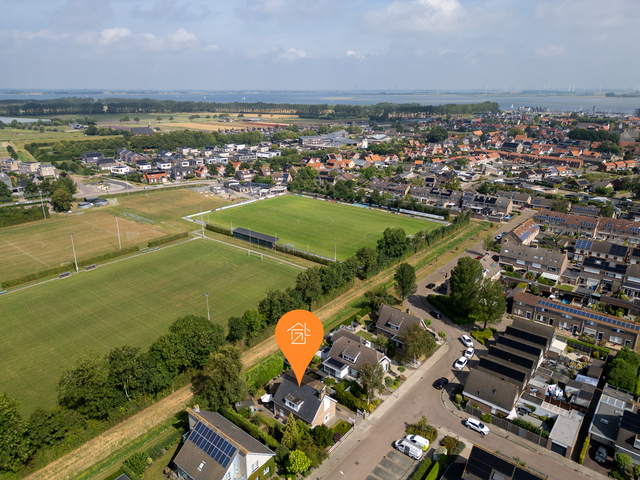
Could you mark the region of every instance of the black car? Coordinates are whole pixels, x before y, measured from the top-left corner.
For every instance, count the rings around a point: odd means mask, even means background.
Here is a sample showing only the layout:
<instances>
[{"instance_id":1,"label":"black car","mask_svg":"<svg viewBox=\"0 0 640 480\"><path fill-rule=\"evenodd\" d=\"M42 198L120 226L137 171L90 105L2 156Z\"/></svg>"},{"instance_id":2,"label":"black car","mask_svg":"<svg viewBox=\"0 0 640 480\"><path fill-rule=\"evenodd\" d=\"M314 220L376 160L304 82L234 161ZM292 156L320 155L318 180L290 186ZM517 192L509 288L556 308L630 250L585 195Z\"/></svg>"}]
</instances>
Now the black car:
<instances>
[{"instance_id":1,"label":"black car","mask_svg":"<svg viewBox=\"0 0 640 480\"><path fill-rule=\"evenodd\" d=\"M441 377L433 383L433 387L439 390L443 389L448 384L448 380L444 377Z\"/></svg>"},{"instance_id":2,"label":"black car","mask_svg":"<svg viewBox=\"0 0 640 480\"><path fill-rule=\"evenodd\" d=\"M433 283L428 283L430 284L427 284L426 288L429 289L433 289L437 286Z\"/></svg>"},{"instance_id":3,"label":"black car","mask_svg":"<svg viewBox=\"0 0 640 480\"><path fill-rule=\"evenodd\" d=\"M436 311L431 311L431 314L434 318L439 319L441 318L441 316L440 312Z\"/></svg>"}]
</instances>

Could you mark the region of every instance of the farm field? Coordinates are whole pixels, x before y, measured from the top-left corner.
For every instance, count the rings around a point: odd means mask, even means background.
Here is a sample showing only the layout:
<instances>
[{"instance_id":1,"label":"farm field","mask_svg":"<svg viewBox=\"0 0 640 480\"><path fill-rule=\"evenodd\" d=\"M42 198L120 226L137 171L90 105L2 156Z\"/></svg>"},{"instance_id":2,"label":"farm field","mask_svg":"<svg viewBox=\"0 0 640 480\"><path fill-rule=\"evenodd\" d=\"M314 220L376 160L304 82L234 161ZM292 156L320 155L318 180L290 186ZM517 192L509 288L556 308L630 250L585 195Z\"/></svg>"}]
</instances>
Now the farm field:
<instances>
[{"instance_id":1,"label":"farm field","mask_svg":"<svg viewBox=\"0 0 640 480\"><path fill-rule=\"evenodd\" d=\"M16 278L60 265L65 262L73 262L73 252L69 233L73 233L73 239L78 260L109 252L118 249L118 240L115 219L106 209L92 211L86 211L79 215L71 215L65 218L63 214L58 214L48 219L0 229L0 281ZM118 223L123 248L134 246L171 233L144 223L139 223L120 217ZM127 238L127 234L133 234L137 232L138 237Z\"/></svg>"},{"instance_id":2,"label":"farm field","mask_svg":"<svg viewBox=\"0 0 640 480\"><path fill-rule=\"evenodd\" d=\"M102 353L125 344L146 349L161 335L176 318L190 314L207 316L206 299L201 295L209 290L211 321L226 325L227 319L257 305L269 288L282 289L292 286L301 269L266 258L262 261L237 249L209 241L194 240L106 265L95 270L11 293L1 297L0 302L3 320L0 324L0 349L3 353L0 368L3 392L20 401L22 414L30 414L37 406L52 407L56 400L56 387L60 374L88 349L95 349Z\"/></svg>"},{"instance_id":3,"label":"farm field","mask_svg":"<svg viewBox=\"0 0 640 480\"><path fill-rule=\"evenodd\" d=\"M233 224L233 228L240 227L269 235L278 235L280 245L293 244L295 248L306 251L309 243L309 252L331 258L334 258L334 238L337 239L337 259L344 260L354 255L359 248L366 246L375 247L387 227L402 227L408 235L424 229L434 229L438 224L434 222L351 206L290 195L286 195L220 211L210 214L209 223L228 228Z\"/></svg>"}]
</instances>

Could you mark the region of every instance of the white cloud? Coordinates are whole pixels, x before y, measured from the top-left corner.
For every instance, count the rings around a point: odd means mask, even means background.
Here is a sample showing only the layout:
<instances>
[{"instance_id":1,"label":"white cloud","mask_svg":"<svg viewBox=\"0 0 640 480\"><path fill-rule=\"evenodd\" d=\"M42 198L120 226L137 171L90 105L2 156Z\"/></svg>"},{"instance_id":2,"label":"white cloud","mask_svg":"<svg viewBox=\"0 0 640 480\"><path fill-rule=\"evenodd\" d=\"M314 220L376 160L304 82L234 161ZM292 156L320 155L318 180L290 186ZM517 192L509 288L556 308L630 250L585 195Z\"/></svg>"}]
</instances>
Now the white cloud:
<instances>
[{"instance_id":1,"label":"white cloud","mask_svg":"<svg viewBox=\"0 0 640 480\"><path fill-rule=\"evenodd\" d=\"M132 34L131 30L124 28L112 28L108 29L104 29L101 33L101 36L98 42L101 45L108 45L109 43L113 43L127 37L130 37Z\"/></svg>"},{"instance_id":2,"label":"white cloud","mask_svg":"<svg viewBox=\"0 0 640 480\"><path fill-rule=\"evenodd\" d=\"M307 54L304 50L299 50L292 48L284 52L279 55L279 58L288 60L292 61L297 60L303 58L305 58Z\"/></svg>"},{"instance_id":3,"label":"white cloud","mask_svg":"<svg viewBox=\"0 0 640 480\"><path fill-rule=\"evenodd\" d=\"M363 55L359 52L351 50L348 50L346 53L347 57L352 58L354 58L360 60L364 58L364 55Z\"/></svg>"},{"instance_id":4,"label":"white cloud","mask_svg":"<svg viewBox=\"0 0 640 480\"><path fill-rule=\"evenodd\" d=\"M210 52L219 50L217 45L207 45L204 49L205 52Z\"/></svg>"},{"instance_id":5,"label":"white cloud","mask_svg":"<svg viewBox=\"0 0 640 480\"><path fill-rule=\"evenodd\" d=\"M535 56L542 58L554 58L563 57L565 53L565 47L563 46L550 45L549 47L543 48L539 48L535 50Z\"/></svg>"},{"instance_id":6,"label":"white cloud","mask_svg":"<svg viewBox=\"0 0 640 480\"><path fill-rule=\"evenodd\" d=\"M371 11L365 15L365 21L374 28L387 30L419 32L437 32L447 30L460 22L461 18L466 12L458 0L396 0L385 8Z\"/></svg>"},{"instance_id":7,"label":"white cloud","mask_svg":"<svg viewBox=\"0 0 640 480\"><path fill-rule=\"evenodd\" d=\"M135 16L155 20L166 18L171 20L180 19L200 19L209 15L211 12L208 6L203 3L183 2L179 2L175 0L161 0L155 2L148 6L135 5L130 12Z\"/></svg>"},{"instance_id":8,"label":"white cloud","mask_svg":"<svg viewBox=\"0 0 640 480\"><path fill-rule=\"evenodd\" d=\"M20 32L16 30L13 30L12 33L13 38L18 39L26 39L28 40L41 39L39 38L56 41L71 37L71 35L67 33L59 33L53 32L49 30L44 29L37 32L32 32L28 31Z\"/></svg>"}]
</instances>

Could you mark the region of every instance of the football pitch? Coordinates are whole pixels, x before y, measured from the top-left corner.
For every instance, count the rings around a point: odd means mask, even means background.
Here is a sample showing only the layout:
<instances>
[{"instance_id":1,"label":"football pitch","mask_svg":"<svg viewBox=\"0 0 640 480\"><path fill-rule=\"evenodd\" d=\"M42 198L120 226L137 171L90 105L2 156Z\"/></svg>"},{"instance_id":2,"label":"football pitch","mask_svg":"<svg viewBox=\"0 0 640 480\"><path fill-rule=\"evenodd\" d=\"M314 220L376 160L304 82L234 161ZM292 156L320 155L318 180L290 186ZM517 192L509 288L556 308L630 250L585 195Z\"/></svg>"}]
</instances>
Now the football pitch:
<instances>
[{"instance_id":1,"label":"football pitch","mask_svg":"<svg viewBox=\"0 0 640 480\"><path fill-rule=\"evenodd\" d=\"M209 215L209 223L227 228L243 227L264 234L278 236L280 245L291 244L298 249L330 258L334 258L334 246L337 251L337 258L341 261L353 256L359 248L366 246L375 247L387 227L402 227L408 235L425 229L430 230L439 226L435 222L346 205L291 195L285 195L215 212Z\"/></svg>"},{"instance_id":2,"label":"football pitch","mask_svg":"<svg viewBox=\"0 0 640 480\"><path fill-rule=\"evenodd\" d=\"M300 269L266 258L262 261L256 256L248 256L240 250L210 241L195 240L113 263L94 270L11 293L0 297L1 320L0 325L0 375L2 391L22 402L21 411L29 415L37 406L48 407L55 405L57 383L62 371L73 363L87 349L96 349L103 354L125 344L146 349L179 317L191 314L207 317L207 307L203 293L210 292L209 300L211 321L225 325L230 316L241 315L247 308L256 308L268 288L282 289L292 286Z\"/></svg>"}]
</instances>

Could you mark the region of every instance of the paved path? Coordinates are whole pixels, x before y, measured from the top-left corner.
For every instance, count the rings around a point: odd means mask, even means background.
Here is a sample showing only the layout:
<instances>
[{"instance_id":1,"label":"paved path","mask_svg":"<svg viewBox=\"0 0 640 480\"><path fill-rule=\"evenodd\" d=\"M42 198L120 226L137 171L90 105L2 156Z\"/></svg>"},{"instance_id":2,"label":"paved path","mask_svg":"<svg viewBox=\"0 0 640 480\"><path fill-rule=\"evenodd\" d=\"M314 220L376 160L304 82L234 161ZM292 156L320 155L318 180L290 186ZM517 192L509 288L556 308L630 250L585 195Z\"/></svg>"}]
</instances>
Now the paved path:
<instances>
[{"instance_id":1,"label":"paved path","mask_svg":"<svg viewBox=\"0 0 640 480\"><path fill-rule=\"evenodd\" d=\"M424 301L424 295L431 292L426 289L426 283L440 283L444 278L442 272L449 273L457 263L456 258L419 283L417 294L410 298L409 305L414 314L422 318L431 318L433 330L446 332L447 344L441 348L410 377L400 389L399 396L388 399L370 418L357 424L355 432L310 476L314 479L340 480L367 478L388 453L394 441L404 436L406 424L417 422L423 414L440 431L439 440L448 434L456 436L468 446L462 455L467 456L472 445L476 443L492 451L498 450L503 454L522 459L531 467L553 479L569 478L574 479L596 478L601 480L605 477L545 449L536 452L536 446L519 438L514 438L506 432L502 436L494 426L490 435L482 437L464 426L465 412L453 412L441 398L441 392L431 386L437 378L444 376L450 380L452 387L466 376L468 368L460 372L453 369L452 364L461 355L464 348L457 338L470 328L457 326L446 318L434 319L429 315L430 308ZM525 212L498 231L509 230L534 214L531 210ZM471 256L483 253L480 243L461 255ZM479 356L485 354L486 349L479 344L477 351ZM473 366L477 363L477 357L468 362ZM505 319L503 327L510 322ZM374 472L372 478L379 477Z\"/></svg>"}]
</instances>

